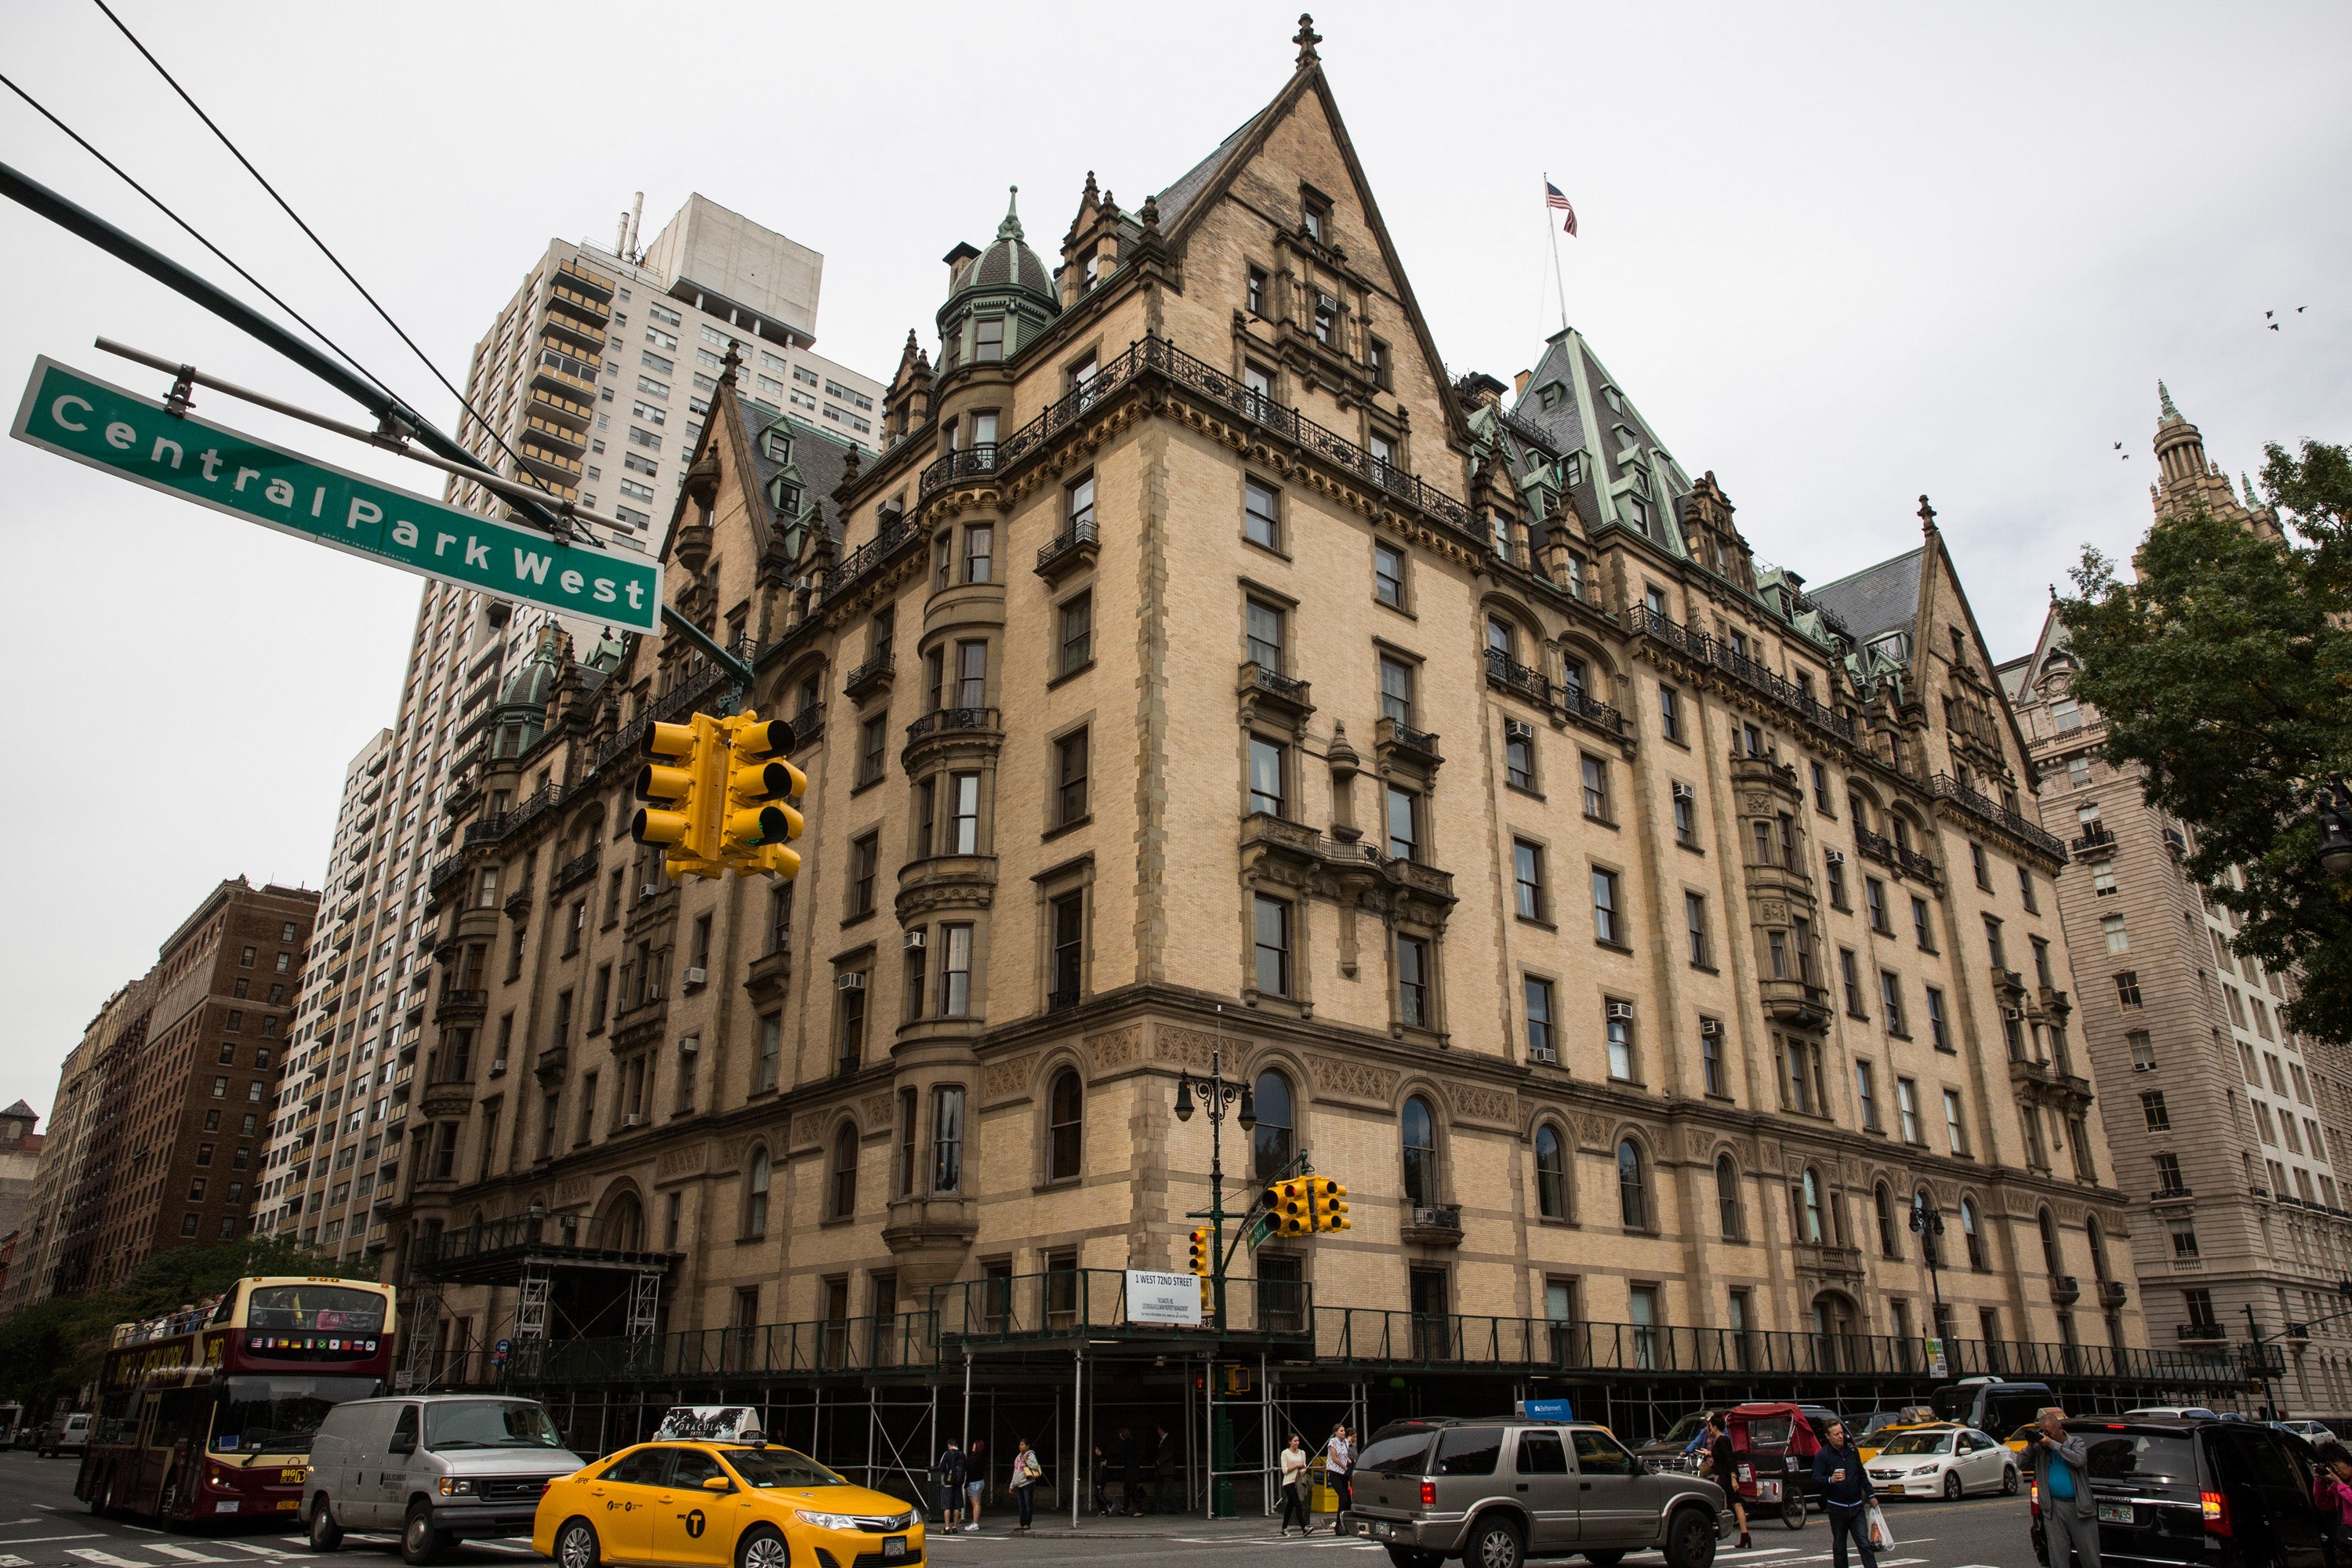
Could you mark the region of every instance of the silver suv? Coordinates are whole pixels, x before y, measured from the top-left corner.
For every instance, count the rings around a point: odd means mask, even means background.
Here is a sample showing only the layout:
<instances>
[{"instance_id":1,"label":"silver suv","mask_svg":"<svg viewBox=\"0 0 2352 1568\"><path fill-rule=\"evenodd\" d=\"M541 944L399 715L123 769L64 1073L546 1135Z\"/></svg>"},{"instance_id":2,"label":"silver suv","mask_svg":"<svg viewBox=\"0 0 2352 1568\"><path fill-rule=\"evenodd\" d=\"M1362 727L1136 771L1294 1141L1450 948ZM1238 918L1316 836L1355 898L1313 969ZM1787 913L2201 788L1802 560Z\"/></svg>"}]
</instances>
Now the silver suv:
<instances>
[{"instance_id":1,"label":"silver suv","mask_svg":"<svg viewBox=\"0 0 2352 1568\"><path fill-rule=\"evenodd\" d=\"M1604 1568L1633 1551L1663 1550L1668 1568L1708 1568L1734 1524L1723 1493L1714 1483L1692 1476L1652 1471L1608 1430L1596 1425L1513 1420L1412 1422L1383 1430L1364 1448L1351 1474L1353 1507L1342 1519L1341 1529L1386 1545L1395 1568L1434 1568L1444 1558L1459 1558L1470 1568L1518 1568L1525 1559L1577 1555Z\"/></svg>"}]
</instances>

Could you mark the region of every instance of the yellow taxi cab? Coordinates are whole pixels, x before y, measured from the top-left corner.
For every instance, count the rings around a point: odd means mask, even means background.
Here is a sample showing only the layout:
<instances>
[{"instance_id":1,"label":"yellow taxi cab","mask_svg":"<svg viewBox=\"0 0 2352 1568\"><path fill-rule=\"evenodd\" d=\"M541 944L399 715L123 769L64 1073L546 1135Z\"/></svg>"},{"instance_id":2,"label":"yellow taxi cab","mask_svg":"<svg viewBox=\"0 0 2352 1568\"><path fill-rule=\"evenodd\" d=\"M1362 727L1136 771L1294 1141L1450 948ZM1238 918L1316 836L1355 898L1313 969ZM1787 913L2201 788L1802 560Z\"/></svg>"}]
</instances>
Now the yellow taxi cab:
<instances>
[{"instance_id":1,"label":"yellow taxi cab","mask_svg":"<svg viewBox=\"0 0 2352 1568\"><path fill-rule=\"evenodd\" d=\"M2005 1439L2006 1446L2013 1451L2021 1455L2029 1449L2038 1435L2037 1423L2028 1422L2019 1427Z\"/></svg>"},{"instance_id":2,"label":"yellow taxi cab","mask_svg":"<svg viewBox=\"0 0 2352 1568\"><path fill-rule=\"evenodd\" d=\"M803 1568L826 1562L846 1568L914 1568L924 1561L924 1527L919 1512L895 1497L854 1485L798 1451L764 1443L753 1435L741 1441L657 1441L636 1445L549 1484L536 1511L531 1545L561 1568L599 1568L600 1564L658 1565L663 1568Z\"/></svg>"}]
</instances>

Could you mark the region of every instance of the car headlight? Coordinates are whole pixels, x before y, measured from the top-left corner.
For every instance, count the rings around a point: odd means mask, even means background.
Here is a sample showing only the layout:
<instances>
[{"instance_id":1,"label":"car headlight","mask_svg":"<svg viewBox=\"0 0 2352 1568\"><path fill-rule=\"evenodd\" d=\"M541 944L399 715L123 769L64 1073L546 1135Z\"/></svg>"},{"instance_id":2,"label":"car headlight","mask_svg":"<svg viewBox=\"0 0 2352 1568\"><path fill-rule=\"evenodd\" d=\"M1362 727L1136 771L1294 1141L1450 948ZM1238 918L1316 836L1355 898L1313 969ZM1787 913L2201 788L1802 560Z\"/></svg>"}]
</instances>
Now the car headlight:
<instances>
[{"instance_id":1,"label":"car headlight","mask_svg":"<svg viewBox=\"0 0 2352 1568\"><path fill-rule=\"evenodd\" d=\"M795 1517L803 1522L817 1528L845 1531L856 1531L859 1530L859 1522L856 1517L844 1514L795 1510Z\"/></svg>"},{"instance_id":2,"label":"car headlight","mask_svg":"<svg viewBox=\"0 0 2352 1568\"><path fill-rule=\"evenodd\" d=\"M1942 1468L1939 1462L1916 1466L1913 1468L1910 1473L1914 1475L1928 1475L1936 1473Z\"/></svg>"},{"instance_id":3,"label":"car headlight","mask_svg":"<svg viewBox=\"0 0 2352 1568\"><path fill-rule=\"evenodd\" d=\"M469 1478L443 1477L439 1479L437 1489L441 1496L472 1496L475 1491L474 1480Z\"/></svg>"}]
</instances>

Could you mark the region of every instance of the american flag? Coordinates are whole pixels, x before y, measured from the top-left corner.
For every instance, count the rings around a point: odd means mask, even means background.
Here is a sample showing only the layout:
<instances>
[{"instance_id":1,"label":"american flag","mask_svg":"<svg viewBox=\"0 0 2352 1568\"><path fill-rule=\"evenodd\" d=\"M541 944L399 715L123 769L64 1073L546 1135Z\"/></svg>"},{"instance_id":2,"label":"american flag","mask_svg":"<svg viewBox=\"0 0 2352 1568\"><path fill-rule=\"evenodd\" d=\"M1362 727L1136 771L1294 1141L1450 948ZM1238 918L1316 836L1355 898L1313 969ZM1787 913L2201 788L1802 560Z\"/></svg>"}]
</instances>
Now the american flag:
<instances>
[{"instance_id":1,"label":"american flag","mask_svg":"<svg viewBox=\"0 0 2352 1568\"><path fill-rule=\"evenodd\" d=\"M1565 213L1564 231L1573 237L1578 233L1576 215L1569 200L1559 188L1547 180L1546 186L1548 208Z\"/></svg>"}]
</instances>

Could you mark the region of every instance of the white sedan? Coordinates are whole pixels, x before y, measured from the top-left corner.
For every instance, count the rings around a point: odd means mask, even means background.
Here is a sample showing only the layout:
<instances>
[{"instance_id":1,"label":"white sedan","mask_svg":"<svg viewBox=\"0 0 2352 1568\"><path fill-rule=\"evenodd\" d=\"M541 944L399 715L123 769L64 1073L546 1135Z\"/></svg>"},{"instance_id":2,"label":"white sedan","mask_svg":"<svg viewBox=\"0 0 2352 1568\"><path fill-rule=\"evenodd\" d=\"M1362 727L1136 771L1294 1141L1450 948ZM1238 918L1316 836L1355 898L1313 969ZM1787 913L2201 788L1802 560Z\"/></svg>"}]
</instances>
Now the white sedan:
<instances>
[{"instance_id":1,"label":"white sedan","mask_svg":"<svg viewBox=\"0 0 2352 1568\"><path fill-rule=\"evenodd\" d=\"M2021 1484L2017 1453L1988 1435L1972 1427L1898 1433L1871 1459L1866 1470L1876 1490L1885 1497L1940 1497L1955 1500L1970 1492L1993 1491L2014 1495Z\"/></svg>"}]
</instances>

